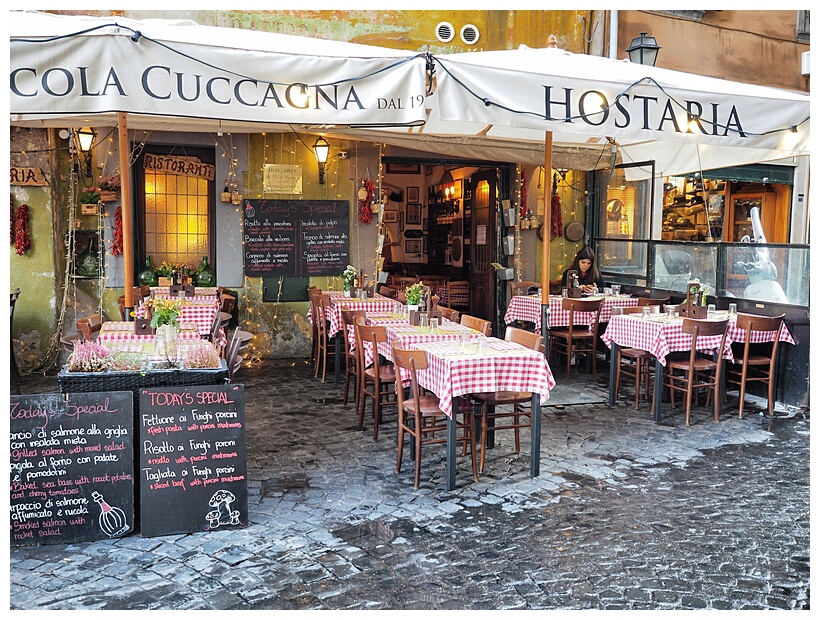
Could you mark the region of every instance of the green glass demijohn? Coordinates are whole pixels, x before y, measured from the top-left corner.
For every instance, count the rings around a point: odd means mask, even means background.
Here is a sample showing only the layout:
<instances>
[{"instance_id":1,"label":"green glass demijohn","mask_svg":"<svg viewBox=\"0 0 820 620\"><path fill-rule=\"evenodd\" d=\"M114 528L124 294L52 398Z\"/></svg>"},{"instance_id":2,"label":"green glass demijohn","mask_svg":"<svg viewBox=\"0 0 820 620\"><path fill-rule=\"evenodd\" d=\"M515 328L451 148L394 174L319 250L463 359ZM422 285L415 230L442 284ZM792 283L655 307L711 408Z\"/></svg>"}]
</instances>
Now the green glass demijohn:
<instances>
[{"instance_id":1,"label":"green glass demijohn","mask_svg":"<svg viewBox=\"0 0 820 620\"><path fill-rule=\"evenodd\" d=\"M158 277L151 260L150 256L146 256L144 269L137 274L137 279L140 286L158 286Z\"/></svg>"},{"instance_id":2,"label":"green glass demijohn","mask_svg":"<svg viewBox=\"0 0 820 620\"><path fill-rule=\"evenodd\" d=\"M195 275L195 282L197 286L206 287L212 287L216 285L216 280L215 271L209 266L207 256L204 256L200 265Z\"/></svg>"}]
</instances>

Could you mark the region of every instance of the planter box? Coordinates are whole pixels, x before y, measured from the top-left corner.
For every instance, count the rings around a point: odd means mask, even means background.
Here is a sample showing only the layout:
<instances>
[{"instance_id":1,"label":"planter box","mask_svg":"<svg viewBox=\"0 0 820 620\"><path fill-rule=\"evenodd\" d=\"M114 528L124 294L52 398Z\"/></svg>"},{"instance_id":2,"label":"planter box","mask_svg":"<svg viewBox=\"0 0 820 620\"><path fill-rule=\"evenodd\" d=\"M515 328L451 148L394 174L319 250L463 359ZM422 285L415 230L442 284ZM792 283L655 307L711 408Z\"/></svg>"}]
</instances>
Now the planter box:
<instances>
[{"instance_id":1,"label":"planter box","mask_svg":"<svg viewBox=\"0 0 820 620\"><path fill-rule=\"evenodd\" d=\"M225 360L221 360L219 369L175 369L163 370L103 372L97 373L69 372L64 366L58 374L58 384L61 393L131 391L134 395L134 419L138 421L139 405L139 389L196 385L219 385L225 383L230 377Z\"/></svg>"},{"instance_id":2,"label":"planter box","mask_svg":"<svg viewBox=\"0 0 820 620\"><path fill-rule=\"evenodd\" d=\"M84 203L80 205L80 209L81 215L98 215L100 211L100 207L99 203Z\"/></svg>"},{"instance_id":3,"label":"planter box","mask_svg":"<svg viewBox=\"0 0 820 620\"><path fill-rule=\"evenodd\" d=\"M100 190L99 194L101 202L114 202L119 200L119 192L111 190Z\"/></svg>"},{"instance_id":4,"label":"planter box","mask_svg":"<svg viewBox=\"0 0 820 620\"><path fill-rule=\"evenodd\" d=\"M503 239L503 243L504 251L507 256L513 255L515 252L515 239L514 235L506 235Z\"/></svg>"},{"instance_id":5,"label":"planter box","mask_svg":"<svg viewBox=\"0 0 820 620\"><path fill-rule=\"evenodd\" d=\"M510 227L515 225L517 221L517 216L515 208L504 209L504 225Z\"/></svg>"}]
</instances>

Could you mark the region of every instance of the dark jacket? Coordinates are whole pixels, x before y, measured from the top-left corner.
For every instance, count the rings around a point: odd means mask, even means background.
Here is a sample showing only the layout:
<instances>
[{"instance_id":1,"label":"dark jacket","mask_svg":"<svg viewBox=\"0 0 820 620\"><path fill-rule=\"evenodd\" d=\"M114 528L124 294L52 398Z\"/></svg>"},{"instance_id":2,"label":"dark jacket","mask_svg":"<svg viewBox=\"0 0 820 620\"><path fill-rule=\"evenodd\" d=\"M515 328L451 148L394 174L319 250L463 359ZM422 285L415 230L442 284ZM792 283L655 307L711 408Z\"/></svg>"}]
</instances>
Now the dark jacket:
<instances>
[{"instance_id":1,"label":"dark jacket","mask_svg":"<svg viewBox=\"0 0 820 620\"><path fill-rule=\"evenodd\" d=\"M578 270L578 277L580 285L588 285L597 284L599 290L602 290L605 286L605 282L602 277L594 279L592 273L592 269L586 272L586 277ZM564 271L562 278L562 287L568 287L568 273L570 269Z\"/></svg>"}]
</instances>

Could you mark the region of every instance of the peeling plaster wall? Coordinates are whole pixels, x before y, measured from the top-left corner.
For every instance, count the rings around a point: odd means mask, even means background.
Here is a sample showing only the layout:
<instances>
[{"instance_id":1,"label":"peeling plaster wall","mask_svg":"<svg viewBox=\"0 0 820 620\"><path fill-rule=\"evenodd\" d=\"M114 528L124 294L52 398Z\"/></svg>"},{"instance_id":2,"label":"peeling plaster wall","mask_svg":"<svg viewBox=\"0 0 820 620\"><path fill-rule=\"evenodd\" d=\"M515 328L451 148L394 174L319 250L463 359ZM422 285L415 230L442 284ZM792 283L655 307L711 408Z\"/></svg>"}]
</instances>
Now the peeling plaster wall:
<instances>
[{"instance_id":1,"label":"peeling plaster wall","mask_svg":"<svg viewBox=\"0 0 820 620\"><path fill-rule=\"evenodd\" d=\"M10 186L11 202L16 212L20 205L27 204L29 209L29 225L31 245L22 255L17 255L13 242L10 247L8 274L10 292L19 287L21 292L16 304L12 328L12 343L21 373L38 365L49 349L50 339L57 329L58 293L62 276L57 271L61 259L54 258L63 251L55 247L55 239L63 236L55 230L55 211L61 186L60 180L53 177L55 155L47 130L10 127L10 166L39 167L52 186Z\"/></svg>"}]
</instances>

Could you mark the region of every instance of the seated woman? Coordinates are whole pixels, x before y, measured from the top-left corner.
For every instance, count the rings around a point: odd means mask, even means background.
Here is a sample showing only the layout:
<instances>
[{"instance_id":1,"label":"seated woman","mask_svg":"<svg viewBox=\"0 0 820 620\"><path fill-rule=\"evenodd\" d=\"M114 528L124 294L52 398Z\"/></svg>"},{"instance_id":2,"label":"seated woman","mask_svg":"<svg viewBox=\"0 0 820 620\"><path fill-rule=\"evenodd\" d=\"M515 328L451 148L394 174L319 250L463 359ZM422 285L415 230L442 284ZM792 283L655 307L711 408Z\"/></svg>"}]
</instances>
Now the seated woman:
<instances>
[{"instance_id":1,"label":"seated woman","mask_svg":"<svg viewBox=\"0 0 820 620\"><path fill-rule=\"evenodd\" d=\"M569 287L568 274L572 271L576 272L583 292L588 293L593 292L593 285L597 285L600 292L606 285L602 277L595 264L595 253L590 247L584 247L577 253L573 262L569 268L564 271L562 279L562 287Z\"/></svg>"}]
</instances>

